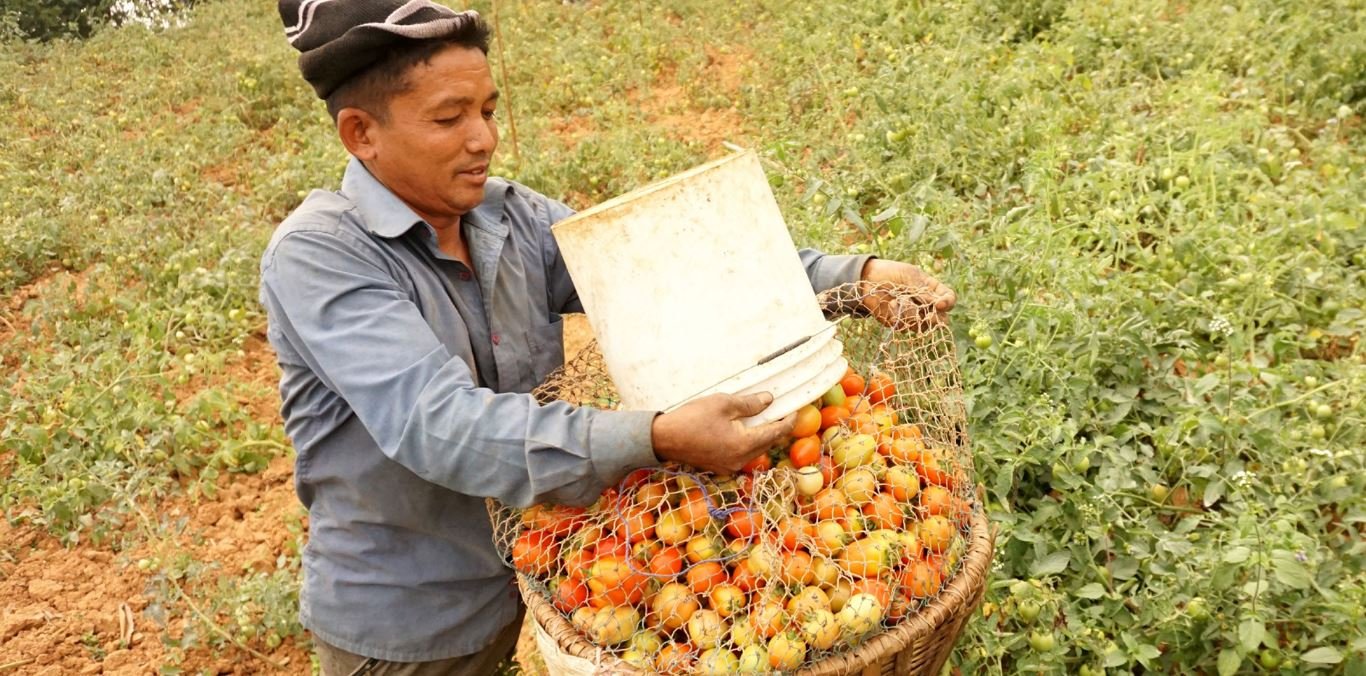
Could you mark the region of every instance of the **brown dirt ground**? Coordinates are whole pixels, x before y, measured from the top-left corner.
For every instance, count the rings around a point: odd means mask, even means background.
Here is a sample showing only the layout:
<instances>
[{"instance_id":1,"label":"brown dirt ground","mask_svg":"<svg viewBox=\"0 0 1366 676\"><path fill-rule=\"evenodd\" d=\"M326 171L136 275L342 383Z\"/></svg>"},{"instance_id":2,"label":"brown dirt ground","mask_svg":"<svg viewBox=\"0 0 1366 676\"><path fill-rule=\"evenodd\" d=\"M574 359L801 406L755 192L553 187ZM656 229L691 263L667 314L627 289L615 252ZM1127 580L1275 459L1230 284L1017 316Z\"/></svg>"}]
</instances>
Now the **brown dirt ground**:
<instances>
[{"instance_id":1,"label":"brown dirt ground","mask_svg":"<svg viewBox=\"0 0 1366 676\"><path fill-rule=\"evenodd\" d=\"M291 523L306 529L306 516L293 491L292 458L278 457L260 474L225 474L216 481L217 493L212 499L179 496L156 507L149 519L186 520L186 528L171 541L150 537L132 519L125 534L137 545L118 553L110 542L99 546L86 541L68 549L45 530L0 521L0 670L6 676L55 676L61 674L111 674L133 676L156 674L162 666L175 663L187 673L250 674L276 673L311 674L309 648L290 638L272 652L256 641L251 647L267 653L283 670L233 646L192 648L176 663L161 639L180 635L177 629L167 633L144 612L153 601L152 572L140 570L135 563L144 557L165 560L184 552L198 562L215 562L225 574L273 570L277 559L295 543ZM277 374L273 352L262 338L253 335L243 348L247 355L201 386L215 386L221 380L250 385L238 399L261 421L279 420L273 390ZM570 357L592 340L592 330L583 314L566 315L565 350ZM517 655L531 674L545 673L529 630L525 630ZM201 599L215 581L207 580L186 590ZM176 617L183 617L189 609L179 608Z\"/></svg>"}]
</instances>

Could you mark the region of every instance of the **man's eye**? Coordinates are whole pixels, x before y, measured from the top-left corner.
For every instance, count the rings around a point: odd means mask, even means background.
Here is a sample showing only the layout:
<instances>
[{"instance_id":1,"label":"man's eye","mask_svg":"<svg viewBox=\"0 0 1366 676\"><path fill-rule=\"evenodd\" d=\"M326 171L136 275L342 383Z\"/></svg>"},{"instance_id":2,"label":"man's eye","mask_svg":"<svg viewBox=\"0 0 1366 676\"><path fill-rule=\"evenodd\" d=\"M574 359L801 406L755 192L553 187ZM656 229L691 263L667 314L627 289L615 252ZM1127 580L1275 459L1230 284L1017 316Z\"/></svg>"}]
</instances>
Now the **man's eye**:
<instances>
[{"instance_id":1,"label":"man's eye","mask_svg":"<svg viewBox=\"0 0 1366 676\"><path fill-rule=\"evenodd\" d=\"M489 110L483 112L484 119L489 120L496 118L496 110Z\"/></svg>"},{"instance_id":2,"label":"man's eye","mask_svg":"<svg viewBox=\"0 0 1366 676\"><path fill-rule=\"evenodd\" d=\"M460 118L458 116L456 117L440 118L435 120L436 123L443 125L450 125L458 122Z\"/></svg>"}]
</instances>

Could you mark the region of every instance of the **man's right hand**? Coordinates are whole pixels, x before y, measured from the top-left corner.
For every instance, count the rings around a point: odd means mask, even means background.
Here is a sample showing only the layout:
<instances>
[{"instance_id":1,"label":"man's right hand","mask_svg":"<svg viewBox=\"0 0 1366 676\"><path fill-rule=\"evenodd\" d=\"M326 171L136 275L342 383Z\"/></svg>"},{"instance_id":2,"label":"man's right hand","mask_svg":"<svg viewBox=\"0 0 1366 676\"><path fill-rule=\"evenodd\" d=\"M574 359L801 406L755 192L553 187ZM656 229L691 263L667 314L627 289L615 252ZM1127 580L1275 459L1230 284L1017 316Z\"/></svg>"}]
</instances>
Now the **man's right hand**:
<instances>
[{"instance_id":1,"label":"man's right hand","mask_svg":"<svg viewBox=\"0 0 1366 676\"><path fill-rule=\"evenodd\" d=\"M679 462L706 471L729 474L739 471L745 464L789 435L795 424L796 413L779 420L751 428L745 428L740 419L759 414L772 403L773 397L768 392L750 395L713 394L688 403L671 412L658 415L652 424L652 437L655 453L661 459Z\"/></svg>"}]
</instances>

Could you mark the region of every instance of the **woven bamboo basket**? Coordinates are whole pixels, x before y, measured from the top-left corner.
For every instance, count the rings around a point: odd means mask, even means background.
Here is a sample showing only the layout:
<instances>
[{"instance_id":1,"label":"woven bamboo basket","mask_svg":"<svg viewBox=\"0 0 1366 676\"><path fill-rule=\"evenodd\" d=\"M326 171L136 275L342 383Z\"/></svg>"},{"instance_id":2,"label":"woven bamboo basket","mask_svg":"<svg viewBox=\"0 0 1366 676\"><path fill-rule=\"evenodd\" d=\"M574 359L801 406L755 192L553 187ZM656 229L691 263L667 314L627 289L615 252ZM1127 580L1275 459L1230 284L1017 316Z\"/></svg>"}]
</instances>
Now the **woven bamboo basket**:
<instances>
[{"instance_id":1,"label":"woven bamboo basket","mask_svg":"<svg viewBox=\"0 0 1366 676\"><path fill-rule=\"evenodd\" d=\"M890 630L872 638L855 650L810 664L797 673L803 676L826 676L857 674L864 676L894 675L937 676L948 659L967 621L982 602L988 572L994 553L994 534L980 506L973 514L967 551L959 570L936 599ZM563 616L543 597L529 586L524 576L519 575L519 584L535 626L537 644L550 674L575 676L591 674L638 674L642 672L585 641Z\"/></svg>"}]
</instances>

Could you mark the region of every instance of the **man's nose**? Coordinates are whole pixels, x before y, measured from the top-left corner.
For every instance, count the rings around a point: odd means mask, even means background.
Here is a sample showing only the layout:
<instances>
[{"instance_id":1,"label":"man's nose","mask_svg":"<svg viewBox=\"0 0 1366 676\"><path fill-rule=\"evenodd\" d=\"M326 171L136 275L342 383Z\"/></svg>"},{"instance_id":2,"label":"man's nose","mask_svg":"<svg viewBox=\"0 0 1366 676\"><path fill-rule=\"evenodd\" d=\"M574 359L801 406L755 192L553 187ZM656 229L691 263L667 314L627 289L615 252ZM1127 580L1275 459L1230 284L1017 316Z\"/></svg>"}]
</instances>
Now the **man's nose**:
<instances>
[{"instance_id":1,"label":"man's nose","mask_svg":"<svg viewBox=\"0 0 1366 676\"><path fill-rule=\"evenodd\" d=\"M466 141L466 150L471 153L491 153L497 143L497 135L492 121L481 120L474 124L470 134Z\"/></svg>"}]
</instances>

